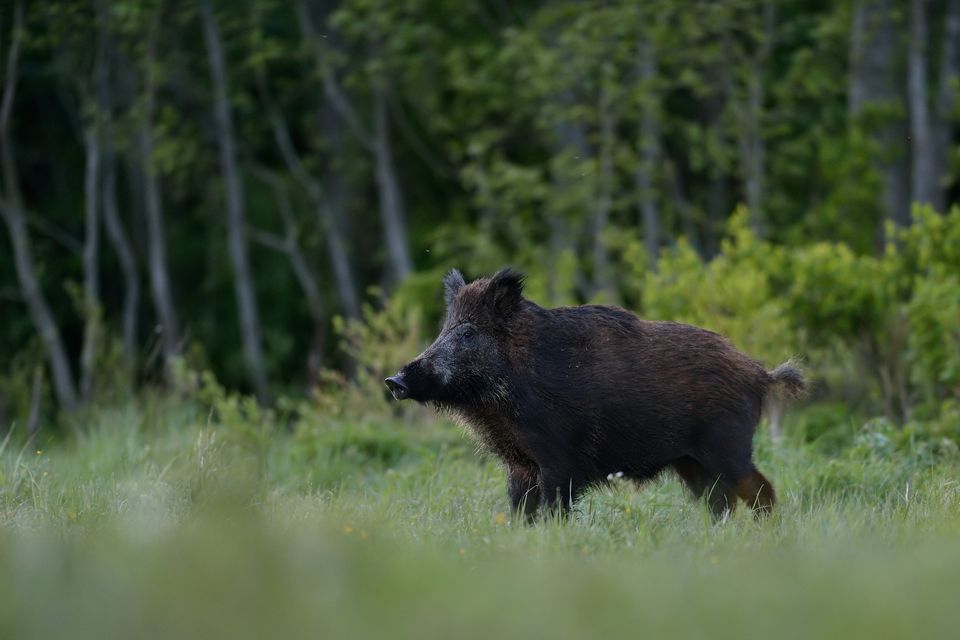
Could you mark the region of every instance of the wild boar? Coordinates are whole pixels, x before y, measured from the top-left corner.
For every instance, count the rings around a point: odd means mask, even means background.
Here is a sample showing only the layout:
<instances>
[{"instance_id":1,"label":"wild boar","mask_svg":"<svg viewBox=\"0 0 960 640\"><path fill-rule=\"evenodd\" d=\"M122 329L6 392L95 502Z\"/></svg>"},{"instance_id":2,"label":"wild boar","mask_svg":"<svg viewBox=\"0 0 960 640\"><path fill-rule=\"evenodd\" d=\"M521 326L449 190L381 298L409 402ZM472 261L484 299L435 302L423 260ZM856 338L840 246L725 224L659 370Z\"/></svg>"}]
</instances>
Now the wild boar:
<instances>
[{"instance_id":1,"label":"wild boar","mask_svg":"<svg viewBox=\"0 0 960 640\"><path fill-rule=\"evenodd\" d=\"M646 321L616 306L590 305L546 309L523 297L523 275L506 268L492 276L467 283L456 269L444 278L446 316L440 334L429 348L385 382L394 397L428 403L463 420L484 447L506 464L509 493L512 508L530 518L543 503L566 512L585 489L618 473L637 482L650 479L669 467L676 472L696 498L705 497L715 517L733 509L738 497L750 505L757 516L771 512L776 500L773 484L754 467L752 441L766 398L774 392L790 397L802 393L805 384L801 372L789 361L769 372L715 332L679 323Z\"/></svg>"}]
</instances>

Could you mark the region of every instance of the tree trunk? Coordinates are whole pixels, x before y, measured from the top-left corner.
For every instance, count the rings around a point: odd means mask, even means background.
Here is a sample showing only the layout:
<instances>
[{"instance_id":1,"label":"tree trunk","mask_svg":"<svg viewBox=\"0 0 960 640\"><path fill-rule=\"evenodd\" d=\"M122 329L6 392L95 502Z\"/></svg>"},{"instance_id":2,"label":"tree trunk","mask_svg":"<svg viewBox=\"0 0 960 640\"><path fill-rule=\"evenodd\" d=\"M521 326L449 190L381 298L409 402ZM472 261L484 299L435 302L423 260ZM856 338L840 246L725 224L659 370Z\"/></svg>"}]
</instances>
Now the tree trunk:
<instances>
[{"instance_id":1,"label":"tree trunk","mask_svg":"<svg viewBox=\"0 0 960 640\"><path fill-rule=\"evenodd\" d=\"M325 320L324 307L319 285L301 249L298 228L286 189L281 179L268 170L255 170L258 174L273 190L284 228L283 238L264 232L254 232L254 237L266 246L287 256L292 270L303 292L311 317L314 322L314 340L308 359L308 370L311 378L315 379L315 375L322 365L325 336Z\"/></svg>"},{"instance_id":2,"label":"tree trunk","mask_svg":"<svg viewBox=\"0 0 960 640\"><path fill-rule=\"evenodd\" d=\"M890 106L902 106L901 81L897 70L898 26L894 21L893 0L857 0L854 6L850 43L850 83L848 92L851 126L859 126L859 118L867 105ZM910 169L907 155L900 153L879 158L875 163L883 184L882 205L888 217L900 226L910 223ZM882 150L896 152L902 148L908 132L904 121L898 117L867 133L873 136ZM878 235L882 240L883 232L881 223Z\"/></svg>"},{"instance_id":3,"label":"tree trunk","mask_svg":"<svg viewBox=\"0 0 960 640\"><path fill-rule=\"evenodd\" d=\"M326 199L316 199L314 207L325 223L326 248L329 254L337 288L346 317L359 318L361 314L359 294L354 278L347 250L348 246L343 225L344 215L349 201L347 184L340 172L330 170L325 177ZM321 123L330 152L333 157L340 157L344 152L343 137L336 121L335 114L331 109L324 109L320 115Z\"/></svg>"},{"instance_id":4,"label":"tree trunk","mask_svg":"<svg viewBox=\"0 0 960 640\"><path fill-rule=\"evenodd\" d=\"M149 277L152 295L157 314L165 367L169 370L170 365L180 352L178 323L169 274L166 246L165 228L159 180L153 159L154 151L153 116L155 93L156 42L159 16L157 16L148 35L145 60L146 76L141 117L137 125L138 184L143 192Z\"/></svg>"},{"instance_id":5,"label":"tree trunk","mask_svg":"<svg viewBox=\"0 0 960 640\"><path fill-rule=\"evenodd\" d=\"M333 270L336 285L345 316L349 318L359 318L361 314L359 298L347 251L347 244L344 236L340 214L347 206L346 186L341 176L332 175L327 178L327 196L325 200L314 202L314 208L327 224L325 236L325 242Z\"/></svg>"},{"instance_id":6,"label":"tree trunk","mask_svg":"<svg viewBox=\"0 0 960 640\"><path fill-rule=\"evenodd\" d=\"M752 227L757 235L763 237L766 229L766 213L764 209L765 185L765 142L763 132L764 71L772 51L774 37L776 4L768 1L763 7L763 30L757 53L749 60L748 68L746 103L744 107L745 120L742 125L739 139L741 160L744 177L744 189Z\"/></svg>"},{"instance_id":7,"label":"tree trunk","mask_svg":"<svg viewBox=\"0 0 960 640\"><path fill-rule=\"evenodd\" d=\"M117 60L109 32L106 27L107 16L105 2L97 2L99 47L101 45L101 65L96 75L99 111L103 144L100 192L103 220L107 236L117 257L123 282L123 296L121 321L123 354L130 376L134 374L136 366L137 332L137 314L139 302L140 288L133 248L121 218L117 202L117 169L115 131L113 124L114 95L113 84L116 80L113 70L117 68Z\"/></svg>"},{"instance_id":8,"label":"tree trunk","mask_svg":"<svg viewBox=\"0 0 960 640\"><path fill-rule=\"evenodd\" d=\"M910 0L910 34L908 50L908 92L909 100L911 164L911 201L917 203L929 204L934 203L938 177L934 175L933 156L931 145L931 120L927 97L927 51L928 47L927 10L927 0Z\"/></svg>"},{"instance_id":9,"label":"tree trunk","mask_svg":"<svg viewBox=\"0 0 960 640\"><path fill-rule=\"evenodd\" d=\"M323 38L316 33L310 13L304 0L297 0L297 10L302 36L312 46L315 64L322 80L325 94L330 104L347 127L373 158L381 222L390 270L388 281L400 282L414 270L408 244L406 214L403 191L397 173L392 148L387 101L388 88L385 79L375 79L372 89L374 103L372 130L363 124L356 108L340 87L328 62Z\"/></svg>"},{"instance_id":10,"label":"tree trunk","mask_svg":"<svg viewBox=\"0 0 960 640\"><path fill-rule=\"evenodd\" d=\"M725 221L731 210L731 201L729 180L719 167L712 167L710 171L709 183L707 191L707 207L708 228L704 245L704 256L710 259L720 251L720 239L723 235Z\"/></svg>"},{"instance_id":11,"label":"tree trunk","mask_svg":"<svg viewBox=\"0 0 960 640\"><path fill-rule=\"evenodd\" d=\"M96 359L98 348L102 311L100 302L98 265L99 261L100 224L99 217L100 155L101 133L98 126L92 125L85 133L86 164L85 175L85 235L83 255L84 289L84 301L83 308L85 321L83 343L80 360L81 376L80 390L84 402L89 400L93 390Z\"/></svg>"},{"instance_id":12,"label":"tree trunk","mask_svg":"<svg viewBox=\"0 0 960 640\"><path fill-rule=\"evenodd\" d=\"M413 271L413 265L408 246L404 197L397 174L393 156L385 87L376 87L374 91L374 123L372 144L376 170L376 180L383 231L391 268L390 281L401 282Z\"/></svg>"},{"instance_id":13,"label":"tree trunk","mask_svg":"<svg viewBox=\"0 0 960 640\"><path fill-rule=\"evenodd\" d=\"M746 201L750 214L751 225L757 235L762 237L765 231L764 186L765 146L761 130L763 90L759 66L752 66L750 73L746 110L746 129L741 135L741 147L740 152L743 164Z\"/></svg>"},{"instance_id":14,"label":"tree trunk","mask_svg":"<svg viewBox=\"0 0 960 640\"><path fill-rule=\"evenodd\" d=\"M2 100L0 100L0 133L2 140L0 147L0 159L2 163L4 197L8 206L12 207L22 214L25 204L21 191L13 143L10 139L9 127L16 91L19 72L19 58L23 32L23 7L22 0L17 0L14 9L14 21L11 31L11 42L7 54Z\"/></svg>"},{"instance_id":15,"label":"tree trunk","mask_svg":"<svg viewBox=\"0 0 960 640\"><path fill-rule=\"evenodd\" d=\"M15 4L11 43L7 55L6 76L0 101L0 156L3 162L4 192L0 200L0 214L7 227L14 253L14 262L22 294L34 325L42 341L53 379L54 389L59 405L66 411L73 411L78 405L77 393L69 360L57 325L44 295L36 274L16 168L15 148L10 133L10 122L16 89L20 49L23 33L23 7L21 1Z\"/></svg>"},{"instance_id":16,"label":"tree trunk","mask_svg":"<svg viewBox=\"0 0 960 640\"><path fill-rule=\"evenodd\" d=\"M616 120L610 95L613 78L608 77L606 86L601 86L599 91L598 112L600 129L599 168L596 202L593 217L593 257L592 292L594 296L600 294L608 303L614 294L609 272L607 249L605 234L611 212L615 177L613 162L616 128ZM605 76L612 76L612 70L604 71Z\"/></svg>"},{"instance_id":17,"label":"tree trunk","mask_svg":"<svg viewBox=\"0 0 960 640\"><path fill-rule=\"evenodd\" d=\"M33 448L39 435L43 381L44 379L42 366L35 366L33 374L31 400L26 425L26 431L28 436L26 448L29 450Z\"/></svg>"},{"instance_id":18,"label":"tree trunk","mask_svg":"<svg viewBox=\"0 0 960 640\"><path fill-rule=\"evenodd\" d=\"M583 170L575 169L577 178L563 172L561 166L561 170L553 172L552 178L553 192L559 196L552 199L553 203L563 205L547 211L550 233L548 246L550 263L557 265L564 253L572 249L579 252L572 237L574 233L574 215L579 215L589 207L591 203L573 199L570 195L570 188L577 189L572 183L583 175ZM554 126L556 145L553 151L555 157L561 157L566 154L572 154L572 159L580 163L589 162L594 156L594 152L589 143L586 129L581 123L568 120ZM557 303L567 302L566 295L571 292L561 291L558 278L561 274L555 269L551 269L548 276L548 291L552 302ZM574 277L576 281L575 286L588 296L591 292L590 284L585 278L581 269L577 265ZM559 94L558 99L564 106L572 105L573 98L569 91Z\"/></svg>"},{"instance_id":19,"label":"tree trunk","mask_svg":"<svg viewBox=\"0 0 960 640\"><path fill-rule=\"evenodd\" d=\"M276 144L289 170L307 194L310 203L324 231L324 236L340 300L347 317L356 318L360 316L359 300L343 237L339 213L342 209L342 179L337 175L330 174L327 180L329 185L326 197L318 180L309 175L291 141L288 127L281 114L270 104L268 108ZM332 117L321 118L327 140L331 147L330 154L337 157L341 145L339 131Z\"/></svg>"},{"instance_id":20,"label":"tree trunk","mask_svg":"<svg viewBox=\"0 0 960 640\"><path fill-rule=\"evenodd\" d=\"M552 268L547 270L547 298L552 307L569 302L566 297L568 292L560 290L559 272L556 268L564 252L570 249L569 226L565 217L561 215L549 215L547 221L549 228L548 245L549 261Z\"/></svg>"},{"instance_id":21,"label":"tree trunk","mask_svg":"<svg viewBox=\"0 0 960 640\"><path fill-rule=\"evenodd\" d=\"M124 355L131 373L135 370L137 346L137 333L140 286L133 248L120 216L117 203L117 175L116 156L109 150L105 150L103 165L103 214L108 237L117 256L123 281L122 324L122 336Z\"/></svg>"},{"instance_id":22,"label":"tree trunk","mask_svg":"<svg viewBox=\"0 0 960 640\"><path fill-rule=\"evenodd\" d=\"M849 82L847 94L847 102L849 125L853 124L856 118L861 112L866 99L866 88L863 81L862 73L857 72L862 69L867 35L867 8L864 4L872 0L854 0L851 21L848 56L849 74Z\"/></svg>"},{"instance_id":23,"label":"tree trunk","mask_svg":"<svg viewBox=\"0 0 960 640\"><path fill-rule=\"evenodd\" d=\"M209 0L201 0L200 7L210 69L215 92L215 121L226 200L228 245L234 277L234 286L240 320L244 354L249 375L257 396L262 402L267 400L267 381L261 349L261 334L257 307L245 236L245 218L243 189L237 164L234 134L229 98L228 82L221 37Z\"/></svg>"},{"instance_id":24,"label":"tree trunk","mask_svg":"<svg viewBox=\"0 0 960 640\"><path fill-rule=\"evenodd\" d=\"M159 321L158 329L161 335L161 342L166 366L170 365L180 352L178 321L169 274L166 247L166 237L164 218L160 194L159 179L153 161L153 134L148 123L144 122L139 125L138 138L138 152L140 164L140 175L143 189L149 276L151 290Z\"/></svg>"},{"instance_id":25,"label":"tree trunk","mask_svg":"<svg viewBox=\"0 0 960 640\"><path fill-rule=\"evenodd\" d=\"M644 234L644 241L649 267L655 271L659 255L660 233L660 213L657 205L653 174L659 164L659 136L656 104L651 85L656 75L656 62L652 45L644 36L639 43L637 55L637 78L645 93L642 98L638 143L639 155L635 179L635 183Z\"/></svg>"},{"instance_id":26,"label":"tree trunk","mask_svg":"<svg viewBox=\"0 0 960 640\"><path fill-rule=\"evenodd\" d=\"M932 173L935 180L933 202L935 208L942 213L946 208L946 198L948 185L942 182L948 177L948 160L952 139L953 127L952 123L956 92L956 84L960 77L960 16L960 0L948 0L944 25L943 46L941 56L940 73L934 123L934 133L932 143Z\"/></svg>"},{"instance_id":27,"label":"tree trunk","mask_svg":"<svg viewBox=\"0 0 960 640\"><path fill-rule=\"evenodd\" d=\"M295 276L301 286L311 317L318 323L324 319L324 307L319 285L300 247L300 235L288 194L282 180L275 174L265 169L254 168L255 173L272 189L285 232L282 237L267 232L254 232L254 238L260 241L263 245L287 256Z\"/></svg>"},{"instance_id":28,"label":"tree trunk","mask_svg":"<svg viewBox=\"0 0 960 640\"><path fill-rule=\"evenodd\" d=\"M70 364L60 333L37 278L33 260L29 237L23 212L5 200L0 205L0 212L7 226L14 252L14 260L21 291L34 325L43 343L52 375L54 387L59 405L66 411L73 411L78 405L77 393ZM4 133L4 144L8 144Z\"/></svg>"},{"instance_id":29,"label":"tree trunk","mask_svg":"<svg viewBox=\"0 0 960 640\"><path fill-rule=\"evenodd\" d=\"M112 106L110 102L109 82L108 35L106 27L106 17L102 2L96 2L97 26L97 49L94 61L93 77L96 94L96 111L92 117L92 122L84 129L84 143L86 156L84 217L85 221L83 256L84 286L84 335L80 361L80 388L83 401L89 401L93 392L96 360L102 327L103 313L100 295L99 259L100 245L100 208L103 202L101 192L103 184L103 147L110 145Z\"/></svg>"}]
</instances>

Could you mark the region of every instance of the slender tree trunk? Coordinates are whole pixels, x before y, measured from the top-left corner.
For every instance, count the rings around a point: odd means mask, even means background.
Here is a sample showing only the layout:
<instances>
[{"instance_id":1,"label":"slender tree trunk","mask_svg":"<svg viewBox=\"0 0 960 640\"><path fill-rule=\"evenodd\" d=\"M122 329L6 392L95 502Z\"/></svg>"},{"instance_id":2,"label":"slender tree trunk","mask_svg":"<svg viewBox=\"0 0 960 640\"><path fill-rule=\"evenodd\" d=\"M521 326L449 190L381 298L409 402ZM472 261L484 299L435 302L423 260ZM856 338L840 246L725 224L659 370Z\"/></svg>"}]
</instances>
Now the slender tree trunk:
<instances>
[{"instance_id":1,"label":"slender tree trunk","mask_svg":"<svg viewBox=\"0 0 960 640\"><path fill-rule=\"evenodd\" d=\"M346 184L339 175L330 175L327 180L327 195L326 200L314 203L314 207L327 223L325 238L325 242L333 270L336 285L346 318L360 318L360 302L347 251L340 214L347 206Z\"/></svg>"},{"instance_id":2,"label":"slender tree trunk","mask_svg":"<svg viewBox=\"0 0 960 640\"><path fill-rule=\"evenodd\" d=\"M746 201L749 210L752 227L758 236L763 236L765 230L764 187L765 146L761 130L763 90L760 69L755 66L750 71L751 75L748 82L748 92L746 113L747 119L746 130L741 137L741 156L744 167Z\"/></svg>"},{"instance_id":3,"label":"slender tree trunk","mask_svg":"<svg viewBox=\"0 0 960 640\"><path fill-rule=\"evenodd\" d=\"M711 168L707 195L707 209L708 227L707 238L705 244L705 257L714 257L719 251L724 222L731 209L730 185L727 176L717 167Z\"/></svg>"},{"instance_id":4,"label":"slender tree trunk","mask_svg":"<svg viewBox=\"0 0 960 640\"><path fill-rule=\"evenodd\" d=\"M118 176L116 153L115 131L113 122L115 69L117 65L117 59L106 24L107 16L105 3L101 1L97 3L98 27L102 59L96 77L103 146L101 164L101 176L100 193L104 227L108 238L117 257L123 282L123 296L121 317L123 353L129 374L135 373L137 340L137 317L140 288L133 248L121 218L117 202Z\"/></svg>"},{"instance_id":5,"label":"slender tree trunk","mask_svg":"<svg viewBox=\"0 0 960 640\"><path fill-rule=\"evenodd\" d=\"M24 29L23 24L23 0L17 0L14 6L14 21L11 31L11 41L7 54L2 100L0 100L0 134L2 138L0 146L0 159L2 163L4 197L8 206L12 207L22 214L25 205L21 190L13 142L10 138L9 128L19 75L19 58Z\"/></svg>"},{"instance_id":6,"label":"slender tree trunk","mask_svg":"<svg viewBox=\"0 0 960 640\"><path fill-rule=\"evenodd\" d=\"M59 405L66 411L73 411L78 405L77 393L70 364L58 327L44 295L36 273L17 174L14 144L10 132L10 122L17 84L20 47L23 35L23 4L18 1L15 6L11 42L7 55L6 76L0 101L0 158L3 162L4 192L0 200L0 214L8 230L14 254L14 262L21 291L34 325L42 341L53 379L54 389Z\"/></svg>"},{"instance_id":7,"label":"slender tree trunk","mask_svg":"<svg viewBox=\"0 0 960 640\"><path fill-rule=\"evenodd\" d=\"M930 204L935 200L937 178L934 174L933 157L931 142L931 120L927 97L927 51L928 47L927 8L927 0L910 0L910 34L908 50L908 87L911 140L911 202Z\"/></svg>"},{"instance_id":8,"label":"slender tree trunk","mask_svg":"<svg viewBox=\"0 0 960 640\"><path fill-rule=\"evenodd\" d=\"M639 43L637 55L637 76L639 82L646 92L642 99L638 143L639 155L635 179L635 183L644 233L644 242L647 254L648 264L651 269L656 269L659 254L660 234L660 213L656 200L653 173L659 165L659 130L657 118L655 97L651 86L656 74L656 62L652 45L644 36Z\"/></svg>"},{"instance_id":9,"label":"slender tree trunk","mask_svg":"<svg viewBox=\"0 0 960 640\"><path fill-rule=\"evenodd\" d=\"M342 232L339 213L343 209L342 194L342 181L338 175L329 175L327 181L330 186L325 198L320 182L309 175L291 141L288 126L278 111L272 104L268 107L275 140L287 167L306 193L317 218L324 231L324 236L340 300L347 317L355 318L360 316L359 300ZM340 146L340 134L332 117L322 118L327 140L332 145L331 154L336 156Z\"/></svg>"},{"instance_id":10,"label":"slender tree trunk","mask_svg":"<svg viewBox=\"0 0 960 640\"><path fill-rule=\"evenodd\" d=\"M42 395L44 375L42 367L36 365L33 374L31 397L30 407L26 424L26 431L28 435L27 445L28 450L33 448L39 435Z\"/></svg>"},{"instance_id":11,"label":"slender tree trunk","mask_svg":"<svg viewBox=\"0 0 960 640\"><path fill-rule=\"evenodd\" d=\"M776 4L768 1L763 7L763 32L758 51L750 60L747 82L747 92L744 113L745 118L740 137L740 153L744 176L744 188L752 226L757 235L762 237L765 233L766 221L766 213L764 209L765 185L765 157L766 147L763 132L764 71L772 50L774 37Z\"/></svg>"},{"instance_id":12,"label":"slender tree trunk","mask_svg":"<svg viewBox=\"0 0 960 640\"><path fill-rule=\"evenodd\" d=\"M122 335L124 355L126 359L131 373L135 370L137 346L138 321L138 312L140 292L140 285L133 248L121 218L117 202L117 168L115 155L109 150L105 150L103 165L103 214L108 237L117 256L124 285L122 308Z\"/></svg>"},{"instance_id":13,"label":"slender tree trunk","mask_svg":"<svg viewBox=\"0 0 960 640\"><path fill-rule=\"evenodd\" d=\"M89 401L93 390L95 362L98 348L102 310L101 310L98 267L99 261L100 226L99 213L100 200L99 196L101 155L100 146L101 142L99 126L93 125L85 133L86 162L85 177L85 235L83 255L84 287L84 310L85 322L83 343L80 360L81 370L81 395L84 401Z\"/></svg>"},{"instance_id":14,"label":"slender tree trunk","mask_svg":"<svg viewBox=\"0 0 960 640\"><path fill-rule=\"evenodd\" d=\"M948 162L953 130L952 120L956 94L956 84L960 78L960 0L948 0L944 25L943 46L941 56L940 73L934 123L932 170L934 183L933 205L939 211L945 211L947 185L943 183L948 174Z\"/></svg>"},{"instance_id":15,"label":"slender tree trunk","mask_svg":"<svg viewBox=\"0 0 960 640\"><path fill-rule=\"evenodd\" d=\"M157 16L148 36L146 48L146 76L141 117L137 125L138 183L143 193L149 277L152 295L158 318L165 365L167 369L180 352L178 321L169 274L164 221L159 179L153 159L154 153L153 115L155 95L156 42L159 16Z\"/></svg>"},{"instance_id":16,"label":"slender tree trunk","mask_svg":"<svg viewBox=\"0 0 960 640\"><path fill-rule=\"evenodd\" d=\"M215 92L215 120L226 199L228 244L234 276L234 286L240 320L245 360L250 378L258 398L262 401L267 400L267 381L261 348L261 331L245 235L245 218L243 190L236 158L236 150L230 105L227 74L220 33L209 0L201 0L200 6L209 64Z\"/></svg>"},{"instance_id":17,"label":"slender tree trunk","mask_svg":"<svg viewBox=\"0 0 960 640\"><path fill-rule=\"evenodd\" d=\"M547 222L549 228L548 245L549 259L551 266L547 271L547 297L550 304L555 306L566 302L566 292L560 290L559 273L556 267L564 252L570 248L569 227L566 217L559 215L549 215Z\"/></svg>"},{"instance_id":18,"label":"slender tree trunk","mask_svg":"<svg viewBox=\"0 0 960 640\"><path fill-rule=\"evenodd\" d=\"M167 367L179 354L180 350L178 322L169 275L164 217L160 194L159 177L153 162L153 134L148 123L144 122L139 125L138 138L138 151L140 163L140 174L143 190L149 276L153 300L159 320L159 328L165 363Z\"/></svg>"},{"instance_id":19,"label":"slender tree trunk","mask_svg":"<svg viewBox=\"0 0 960 640\"><path fill-rule=\"evenodd\" d=\"M299 230L287 192L286 187L277 175L265 169L253 168L260 179L267 183L273 192L284 230L283 237L260 231L254 233L254 238L267 247L287 256L295 276L301 286L311 317L318 323L324 319L325 314L319 285L301 249Z\"/></svg>"},{"instance_id":20,"label":"slender tree trunk","mask_svg":"<svg viewBox=\"0 0 960 640\"><path fill-rule=\"evenodd\" d=\"M404 197L397 173L393 154L387 107L386 87L376 87L374 91L374 122L372 142L378 195L385 242L391 266L391 279L395 282L403 281L414 269L408 246Z\"/></svg>"},{"instance_id":21,"label":"slender tree trunk","mask_svg":"<svg viewBox=\"0 0 960 640\"><path fill-rule=\"evenodd\" d=\"M554 206L547 213L550 231L548 244L550 264L557 264L565 253L571 250L578 251L573 238L574 221L579 222L578 216L589 208L591 203L586 202L571 195L571 189L576 190L577 186L573 184L583 173L580 168L565 167L561 165L552 175L553 191L559 196L551 199ZM570 154L575 163L586 163L594 157L594 152L589 143L586 129L580 122L564 121L554 127L556 142L554 153L555 158ZM548 293L553 303L566 302L566 292L561 291L558 276L563 275L555 269L550 269L548 277ZM591 284L586 279L578 266L575 274L576 286L586 295L591 294ZM561 93L557 99L565 105L571 105L573 98L569 93ZM576 179L568 172L572 169L576 173Z\"/></svg>"},{"instance_id":22,"label":"slender tree trunk","mask_svg":"<svg viewBox=\"0 0 960 640\"><path fill-rule=\"evenodd\" d=\"M413 262L409 250L404 195L397 173L392 147L388 108L388 88L385 79L374 80L373 93L373 124L370 129L363 124L356 108L337 83L333 70L328 63L324 41L316 32L305 0L297 0L297 11L302 35L305 41L311 44L317 69L322 79L326 97L343 122L360 143L373 157L381 222L390 270L388 279L392 282L400 282L413 272Z\"/></svg>"},{"instance_id":23,"label":"slender tree trunk","mask_svg":"<svg viewBox=\"0 0 960 640\"><path fill-rule=\"evenodd\" d=\"M610 84L599 89L598 111L600 130L599 169L597 197L593 217L593 259L592 290L594 295L599 294L609 299L614 293L609 272L607 248L605 234L612 207L614 183L614 172L613 159L616 130L616 120L611 99ZM604 75L612 76L612 69ZM607 80L612 84L612 77Z\"/></svg>"},{"instance_id":24,"label":"slender tree trunk","mask_svg":"<svg viewBox=\"0 0 960 640\"><path fill-rule=\"evenodd\" d=\"M84 129L84 142L86 157L85 184L85 223L83 257L84 285L84 335L80 361L80 388L83 401L89 401L93 392L96 358L99 346L103 315L100 292L99 266L102 174L103 147L109 145L111 112L112 106L109 101L108 76L109 66L108 53L108 37L103 3L97 1L97 49L94 61L93 75L96 92L96 110L91 123Z\"/></svg>"},{"instance_id":25,"label":"slender tree trunk","mask_svg":"<svg viewBox=\"0 0 960 640\"><path fill-rule=\"evenodd\" d=\"M697 253L703 255L703 248L697 223L687 191L680 166L676 158L664 158L667 187L670 197L679 215L684 236Z\"/></svg>"},{"instance_id":26,"label":"slender tree trunk","mask_svg":"<svg viewBox=\"0 0 960 640\"><path fill-rule=\"evenodd\" d=\"M867 37L867 9L865 4L872 0L853 0L849 45L848 62L850 71L847 95L848 113L850 124L854 124L855 118L861 113L866 97L866 90L863 80L863 74L859 72L863 65L863 59Z\"/></svg>"},{"instance_id":27,"label":"slender tree trunk","mask_svg":"<svg viewBox=\"0 0 960 640\"><path fill-rule=\"evenodd\" d=\"M301 249L299 235L299 231L285 186L280 178L268 171L255 169L260 178L270 186L274 193L284 228L283 238L265 232L253 231L254 237L264 245L288 257L289 262L307 303L307 307L314 322L314 340L308 359L309 375L313 378L322 365L325 336L325 322L324 306L318 282Z\"/></svg>"},{"instance_id":28,"label":"slender tree trunk","mask_svg":"<svg viewBox=\"0 0 960 640\"><path fill-rule=\"evenodd\" d=\"M902 106L901 80L897 68L897 53L899 26L894 20L893 0L855 0L850 41L850 82L848 92L848 104L851 126L859 126L860 117L867 105L890 106ZM910 168L907 155L899 152L909 133L903 120L896 116L868 133L874 137L878 146L886 152L884 157L878 157L875 163L883 183L882 206L888 217L900 226L910 223ZM878 228L878 237L883 240L883 224Z\"/></svg>"},{"instance_id":29,"label":"slender tree trunk","mask_svg":"<svg viewBox=\"0 0 960 640\"><path fill-rule=\"evenodd\" d=\"M22 210L5 201L0 204L0 212L7 226L14 252L14 260L20 287L34 325L44 346L52 375L54 387L59 405L66 411L73 411L78 405L77 393L70 364L60 333L36 275L27 227Z\"/></svg>"},{"instance_id":30,"label":"slender tree trunk","mask_svg":"<svg viewBox=\"0 0 960 640\"><path fill-rule=\"evenodd\" d=\"M344 227L345 213L349 204L349 188L341 173L334 170L328 170L324 178L326 198L321 201L319 197L313 205L326 224L326 245L329 255L339 296L346 316L352 318L359 318L361 314L360 299L348 253L347 231ZM333 109L327 108L320 113L320 125L325 134L330 154L335 158L344 155L344 137L336 119L336 115Z\"/></svg>"}]
</instances>

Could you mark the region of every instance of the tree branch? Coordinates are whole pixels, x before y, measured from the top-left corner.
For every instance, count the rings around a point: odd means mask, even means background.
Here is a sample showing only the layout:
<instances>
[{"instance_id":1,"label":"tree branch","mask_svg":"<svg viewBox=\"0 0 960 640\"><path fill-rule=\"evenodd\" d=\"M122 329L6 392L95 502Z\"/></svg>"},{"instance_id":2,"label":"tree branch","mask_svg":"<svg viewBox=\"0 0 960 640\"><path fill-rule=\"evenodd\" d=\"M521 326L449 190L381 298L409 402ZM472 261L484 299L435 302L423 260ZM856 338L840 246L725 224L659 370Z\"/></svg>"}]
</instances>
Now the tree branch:
<instances>
[{"instance_id":1,"label":"tree branch","mask_svg":"<svg viewBox=\"0 0 960 640\"><path fill-rule=\"evenodd\" d=\"M299 241L299 232L290 202L281 180L270 171L260 168L254 168L255 173L271 186L278 204L286 235L282 238L274 234L251 229L254 239L269 247L286 254L296 277L303 291L312 316L318 325L323 321L324 308L317 280L301 249Z\"/></svg>"},{"instance_id":2,"label":"tree branch","mask_svg":"<svg viewBox=\"0 0 960 640\"><path fill-rule=\"evenodd\" d=\"M360 143L369 150L373 148L373 137L369 131L362 123L358 115L358 111L352 104L337 82L333 71L327 61L318 35L314 29L310 15L304 0L297 0L297 11L303 39L311 46L316 66L321 78L325 94L330 102L334 107Z\"/></svg>"},{"instance_id":3,"label":"tree branch","mask_svg":"<svg viewBox=\"0 0 960 640\"><path fill-rule=\"evenodd\" d=\"M83 254L83 243L68 232L57 225L37 215L31 215L27 211L27 224L38 232L52 240L69 251L79 256Z\"/></svg>"},{"instance_id":4,"label":"tree branch","mask_svg":"<svg viewBox=\"0 0 960 640\"><path fill-rule=\"evenodd\" d=\"M389 100L390 111L394 116L394 120L399 126L400 131L415 153L438 175L449 178L455 178L455 173L451 166L429 148L419 135L414 130L414 126L399 100Z\"/></svg>"},{"instance_id":5,"label":"tree branch","mask_svg":"<svg viewBox=\"0 0 960 640\"><path fill-rule=\"evenodd\" d=\"M289 237L281 237L280 235L263 230L258 229L248 224L246 227L247 234L252 240L265 247L272 250L289 256L291 252L289 241Z\"/></svg>"}]
</instances>

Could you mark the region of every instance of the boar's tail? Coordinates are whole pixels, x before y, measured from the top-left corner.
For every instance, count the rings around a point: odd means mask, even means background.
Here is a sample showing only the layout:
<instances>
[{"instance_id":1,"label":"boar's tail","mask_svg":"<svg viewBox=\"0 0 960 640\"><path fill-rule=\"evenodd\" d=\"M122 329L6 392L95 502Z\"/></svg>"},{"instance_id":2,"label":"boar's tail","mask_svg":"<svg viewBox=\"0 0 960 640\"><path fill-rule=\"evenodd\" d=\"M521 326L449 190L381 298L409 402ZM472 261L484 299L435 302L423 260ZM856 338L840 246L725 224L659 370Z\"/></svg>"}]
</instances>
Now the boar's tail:
<instances>
[{"instance_id":1,"label":"boar's tail","mask_svg":"<svg viewBox=\"0 0 960 640\"><path fill-rule=\"evenodd\" d=\"M781 364L767 374L770 376L771 390L779 396L785 398L794 399L803 396L807 389L807 385L802 371L795 360L790 360Z\"/></svg>"}]
</instances>

